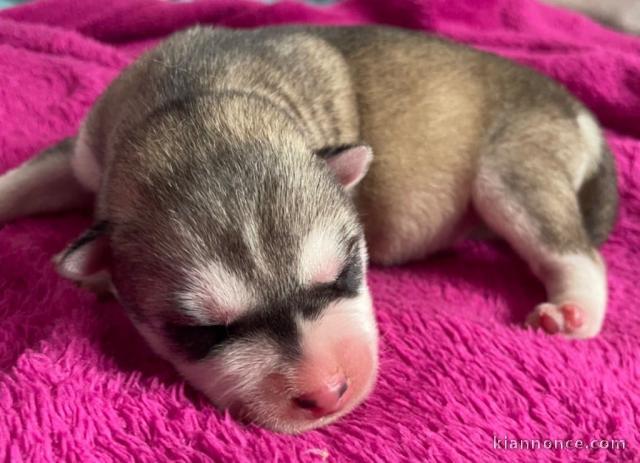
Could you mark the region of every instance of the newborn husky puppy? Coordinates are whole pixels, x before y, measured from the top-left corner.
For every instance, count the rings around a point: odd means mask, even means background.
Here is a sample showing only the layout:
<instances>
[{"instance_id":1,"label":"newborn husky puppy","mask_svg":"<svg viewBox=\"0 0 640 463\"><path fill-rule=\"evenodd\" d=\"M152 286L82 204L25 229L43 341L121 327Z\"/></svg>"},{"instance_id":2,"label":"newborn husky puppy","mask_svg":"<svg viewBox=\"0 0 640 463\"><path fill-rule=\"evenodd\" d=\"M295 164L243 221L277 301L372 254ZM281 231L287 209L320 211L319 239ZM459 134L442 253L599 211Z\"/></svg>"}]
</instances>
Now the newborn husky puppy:
<instances>
[{"instance_id":1,"label":"newborn husky puppy","mask_svg":"<svg viewBox=\"0 0 640 463\"><path fill-rule=\"evenodd\" d=\"M549 299L532 310L530 324L577 339L594 336L601 330L606 304L605 266L596 248L607 237L617 207L614 166L594 117L568 93L548 79L505 60L415 32L379 27L316 28L285 27L244 30L196 28L176 34L123 71L94 106L74 139L64 141L0 178L0 220L90 205L95 198L95 224L55 259L61 275L93 288L110 287L150 345L217 405L269 428L284 432L299 432L329 423L355 407L371 390L377 370L377 331L366 281L367 248L374 263L395 264L421 258L485 227L507 240L545 284Z\"/></svg>"}]
</instances>

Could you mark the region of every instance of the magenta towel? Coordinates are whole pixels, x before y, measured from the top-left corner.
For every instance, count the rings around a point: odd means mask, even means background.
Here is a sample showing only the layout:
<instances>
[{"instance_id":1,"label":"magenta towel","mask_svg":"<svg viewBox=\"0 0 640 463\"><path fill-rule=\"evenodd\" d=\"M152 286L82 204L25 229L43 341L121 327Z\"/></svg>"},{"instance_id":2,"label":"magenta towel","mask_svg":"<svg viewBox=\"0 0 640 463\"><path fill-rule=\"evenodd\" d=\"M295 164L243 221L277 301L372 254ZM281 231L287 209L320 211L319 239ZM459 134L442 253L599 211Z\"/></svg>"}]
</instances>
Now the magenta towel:
<instances>
[{"instance_id":1,"label":"magenta towel","mask_svg":"<svg viewBox=\"0 0 640 463\"><path fill-rule=\"evenodd\" d=\"M543 289L508 246L498 243L466 244L421 263L397 268L372 268L369 277L381 330L381 367L377 389L365 404L335 425L300 436L282 436L239 424L217 411L152 354L130 325L115 302L102 303L56 275L49 259L91 220L88 216L69 214L20 220L0 228L0 460L10 462L140 462L273 461L287 462L410 461L456 462L543 461L640 462L640 193L640 39L609 30L579 15L527 0L346 1L333 7L316 8L288 1L269 6L245 0L210 0L174 2L155 0L48 0L0 12L0 173L14 166L56 140L74 133L93 101L122 68L140 52L173 31L197 23L243 27L290 22L343 24L382 23L429 31L497 53L537 69L562 82L594 111L605 127L618 164L622 203L619 221L603 252L609 265L610 305L602 334L593 341L570 341L521 328L526 314L544 298ZM578 440L619 449L508 449L512 439L538 439L540 447Z\"/></svg>"}]
</instances>

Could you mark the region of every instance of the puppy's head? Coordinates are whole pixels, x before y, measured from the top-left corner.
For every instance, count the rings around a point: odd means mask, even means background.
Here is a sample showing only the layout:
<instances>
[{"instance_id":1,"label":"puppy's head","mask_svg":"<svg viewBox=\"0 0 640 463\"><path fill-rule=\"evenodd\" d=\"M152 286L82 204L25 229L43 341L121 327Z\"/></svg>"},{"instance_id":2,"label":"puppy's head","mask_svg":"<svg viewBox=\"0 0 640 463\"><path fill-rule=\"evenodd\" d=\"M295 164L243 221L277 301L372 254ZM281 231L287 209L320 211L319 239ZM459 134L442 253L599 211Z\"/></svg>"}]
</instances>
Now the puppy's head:
<instances>
[{"instance_id":1,"label":"puppy's head","mask_svg":"<svg viewBox=\"0 0 640 463\"><path fill-rule=\"evenodd\" d=\"M372 153L366 146L342 147L315 155L299 144L274 146L257 142L229 146L219 143L206 149L191 149L188 155L145 160L146 166L114 165L105 192L104 218L58 257L59 272L80 282L108 274L116 292L137 328L157 353L171 362L186 379L221 408L228 408L237 416L281 432L299 432L331 422L354 408L372 390L377 368L377 331L366 279L367 257L363 234L347 192L364 176Z\"/></svg>"}]
</instances>

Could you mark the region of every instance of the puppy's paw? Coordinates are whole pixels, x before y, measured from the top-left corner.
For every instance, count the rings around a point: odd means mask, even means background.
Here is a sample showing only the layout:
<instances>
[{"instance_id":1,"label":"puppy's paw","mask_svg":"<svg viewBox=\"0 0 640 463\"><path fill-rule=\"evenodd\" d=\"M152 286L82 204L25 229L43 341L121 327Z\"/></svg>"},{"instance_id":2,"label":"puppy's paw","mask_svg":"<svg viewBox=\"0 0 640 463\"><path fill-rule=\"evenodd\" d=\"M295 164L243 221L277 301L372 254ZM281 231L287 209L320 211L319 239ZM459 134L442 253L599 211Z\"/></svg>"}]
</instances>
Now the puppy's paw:
<instances>
[{"instance_id":1,"label":"puppy's paw","mask_svg":"<svg viewBox=\"0 0 640 463\"><path fill-rule=\"evenodd\" d=\"M577 304L570 302L560 304L545 303L538 305L526 320L526 324L535 328L540 328L550 334L555 334L559 333L571 338L588 338L597 335L599 331L599 327L594 329L595 324L593 320L589 320L589 314L584 308Z\"/></svg>"}]
</instances>

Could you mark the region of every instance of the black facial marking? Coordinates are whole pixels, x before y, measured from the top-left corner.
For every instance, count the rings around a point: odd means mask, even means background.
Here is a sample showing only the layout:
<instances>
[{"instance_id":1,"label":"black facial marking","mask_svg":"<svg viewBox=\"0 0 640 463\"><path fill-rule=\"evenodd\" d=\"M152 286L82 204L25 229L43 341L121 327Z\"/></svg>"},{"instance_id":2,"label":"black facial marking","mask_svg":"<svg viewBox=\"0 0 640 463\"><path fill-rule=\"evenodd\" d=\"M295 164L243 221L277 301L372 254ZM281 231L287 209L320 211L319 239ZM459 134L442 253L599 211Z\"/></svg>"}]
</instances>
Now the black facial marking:
<instances>
[{"instance_id":1,"label":"black facial marking","mask_svg":"<svg viewBox=\"0 0 640 463\"><path fill-rule=\"evenodd\" d=\"M187 358L194 361L203 359L214 349L219 346L229 338L230 332L228 326L220 325L184 325L172 323L165 323L165 331L170 340L180 349Z\"/></svg>"},{"instance_id":2,"label":"black facial marking","mask_svg":"<svg viewBox=\"0 0 640 463\"><path fill-rule=\"evenodd\" d=\"M295 320L295 311L288 301L277 303L258 311L253 315L241 321L242 332L247 333L264 333L271 339L275 340L281 348L281 351L290 357L294 358L300 353L299 336L298 329Z\"/></svg>"},{"instance_id":3,"label":"black facial marking","mask_svg":"<svg viewBox=\"0 0 640 463\"><path fill-rule=\"evenodd\" d=\"M295 318L300 315L309 320L317 319L330 303L339 299L357 297L363 278L363 265L359 250L360 238L356 236L349 239L346 244L347 258L341 271L335 281L314 286L310 288L299 288L280 299L273 299L258 307L254 307L246 314L226 325L193 325L193 320L171 318L165 324L165 331L167 336L174 344L191 361L201 360L227 344L240 339L249 339L263 335L277 343L283 355L295 359L300 353L299 333Z\"/></svg>"},{"instance_id":4,"label":"black facial marking","mask_svg":"<svg viewBox=\"0 0 640 463\"><path fill-rule=\"evenodd\" d=\"M335 286L338 291L345 294L348 297L352 297L356 296L362 283L363 273L362 262L358 252L356 251L350 254L341 272L335 282Z\"/></svg>"},{"instance_id":5,"label":"black facial marking","mask_svg":"<svg viewBox=\"0 0 640 463\"><path fill-rule=\"evenodd\" d=\"M348 297L353 297L357 295L362 279L362 268L361 263L358 261L349 262L343 270L336 281L335 286L338 291Z\"/></svg>"},{"instance_id":6,"label":"black facial marking","mask_svg":"<svg viewBox=\"0 0 640 463\"><path fill-rule=\"evenodd\" d=\"M344 266L334 284L337 290L342 293L347 297L352 297L356 296L362 283L363 275L363 265L360 253L360 249L359 245L360 241L359 237L355 236L349 239L347 243L347 258Z\"/></svg>"},{"instance_id":7,"label":"black facial marking","mask_svg":"<svg viewBox=\"0 0 640 463\"><path fill-rule=\"evenodd\" d=\"M295 303L294 311L302 314L305 319L315 319L319 317L322 311L330 302L339 298L340 296L332 284L322 284L302 292Z\"/></svg>"},{"instance_id":8,"label":"black facial marking","mask_svg":"<svg viewBox=\"0 0 640 463\"><path fill-rule=\"evenodd\" d=\"M293 309L298 305L291 305L288 301L271 303L264 307L255 307L247 314L226 325L196 325L193 319L179 315L171 314L163 326L165 334L174 347L182 353L187 360L194 361L201 360L228 344L240 339L248 339L262 335L276 342L281 348L281 353L294 358L299 354L298 332L295 320L295 314L299 312Z\"/></svg>"}]
</instances>

